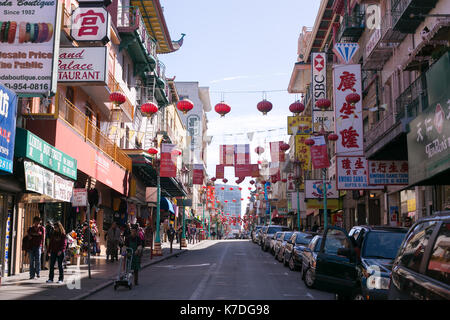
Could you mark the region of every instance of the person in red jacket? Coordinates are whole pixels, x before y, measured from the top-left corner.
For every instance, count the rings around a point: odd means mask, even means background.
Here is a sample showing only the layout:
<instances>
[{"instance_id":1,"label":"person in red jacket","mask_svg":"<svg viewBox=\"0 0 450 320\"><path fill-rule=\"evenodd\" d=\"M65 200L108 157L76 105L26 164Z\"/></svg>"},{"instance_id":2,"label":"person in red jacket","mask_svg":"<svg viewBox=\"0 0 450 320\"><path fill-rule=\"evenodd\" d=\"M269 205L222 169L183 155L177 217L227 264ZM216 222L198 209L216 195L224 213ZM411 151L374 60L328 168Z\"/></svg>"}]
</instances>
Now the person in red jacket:
<instances>
[{"instance_id":1,"label":"person in red jacket","mask_svg":"<svg viewBox=\"0 0 450 320\"><path fill-rule=\"evenodd\" d=\"M49 280L47 280L47 283L53 283L55 262L58 261L59 279L58 283L62 284L64 280L63 262L67 243L65 230L60 222L56 222L54 226L54 230L50 238L49 245L48 253L50 256L50 263Z\"/></svg>"}]
</instances>

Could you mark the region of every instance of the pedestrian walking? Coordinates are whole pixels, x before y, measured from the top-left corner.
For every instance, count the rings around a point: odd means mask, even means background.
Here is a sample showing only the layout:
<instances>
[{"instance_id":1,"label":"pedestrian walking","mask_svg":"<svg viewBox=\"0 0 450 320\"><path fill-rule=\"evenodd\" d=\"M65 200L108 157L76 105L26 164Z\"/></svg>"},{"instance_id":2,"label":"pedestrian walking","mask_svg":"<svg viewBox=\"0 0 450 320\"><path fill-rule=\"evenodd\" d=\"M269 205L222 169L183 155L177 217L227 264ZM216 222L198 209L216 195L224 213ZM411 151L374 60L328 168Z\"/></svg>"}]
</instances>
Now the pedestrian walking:
<instances>
[{"instance_id":1,"label":"pedestrian walking","mask_svg":"<svg viewBox=\"0 0 450 320\"><path fill-rule=\"evenodd\" d=\"M174 229L172 224L170 224L169 229L167 233L168 233L168 237L170 244L170 252L171 254L173 250L172 249L173 242L175 235L176 232L175 229Z\"/></svg>"},{"instance_id":2,"label":"pedestrian walking","mask_svg":"<svg viewBox=\"0 0 450 320\"><path fill-rule=\"evenodd\" d=\"M41 257L42 250L44 245L45 233L45 228L41 224L41 218L36 215L33 219L33 225L27 230L29 245L30 272L30 279L35 279L35 275L38 279L40 277Z\"/></svg>"},{"instance_id":3,"label":"pedestrian walking","mask_svg":"<svg viewBox=\"0 0 450 320\"><path fill-rule=\"evenodd\" d=\"M138 235L138 231L137 226L133 226L130 234L125 240L124 248L122 250L126 255L126 249L129 248L133 249L133 255L131 265L131 269L133 270L134 278L134 284L138 286L138 277L139 271L141 267L141 258L143 250L143 242Z\"/></svg>"},{"instance_id":4,"label":"pedestrian walking","mask_svg":"<svg viewBox=\"0 0 450 320\"><path fill-rule=\"evenodd\" d=\"M53 283L55 262L58 261L58 266L59 276L58 283L62 284L64 280L64 274L63 263L65 255L65 252L67 244L66 234L62 225L59 221L55 223L54 228L49 240L49 250L48 254L50 257L49 274L49 278L46 283Z\"/></svg>"},{"instance_id":5,"label":"pedestrian walking","mask_svg":"<svg viewBox=\"0 0 450 320\"><path fill-rule=\"evenodd\" d=\"M118 251L119 243L121 239L120 229L118 227L116 222L112 222L112 224L108 231L106 235L107 246L106 255L106 261L108 262L110 256L111 258L111 262L115 261L114 260L118 261Z\"/></svg>"},{"instance_id":6,"label":"pedestrian walking","mask_svg":"<svg viewBox=\"0 0 450 320\"><path fill-rule=\"evenodd\" d=\"M94 243L95 239L92 233L89 229L88 221L83 223L82 234L82 244L81 249L85 256L86 255L87 255L88 250L91 250L91 253ZM90 241L91 248L89 248L89 243Z\"/></svg>"},{"instance_id":7,"label":"pedestrian walking","mask_svg":"<svg viewBox=\"0 0 450 320\"><path fill-rule=\"evenodd\" d=\"M312 228L313 233L314 232L318 232L316 231L320 228L319 227L315 221L314 224Z\"/></svg>"}]
</instances>

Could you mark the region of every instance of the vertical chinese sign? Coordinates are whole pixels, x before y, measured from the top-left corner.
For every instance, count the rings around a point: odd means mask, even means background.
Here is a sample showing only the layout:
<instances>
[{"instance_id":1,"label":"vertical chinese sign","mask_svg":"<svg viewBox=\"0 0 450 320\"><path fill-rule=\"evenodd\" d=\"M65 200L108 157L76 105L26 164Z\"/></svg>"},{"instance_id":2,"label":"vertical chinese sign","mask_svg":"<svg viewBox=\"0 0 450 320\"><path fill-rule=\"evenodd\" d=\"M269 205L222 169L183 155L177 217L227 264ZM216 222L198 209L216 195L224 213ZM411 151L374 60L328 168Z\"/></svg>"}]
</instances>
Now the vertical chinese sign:
<instances>
[{"instance_id":1,"label":"vertical chinese sign","mask_svg":"<svg viewBox=\"0 0 450 320\"><path fill-rule=\"evenodd\" d=\"M0 15L1 29L0 33L1 43L0 82L8 88L20 94L25 94L33 96L41 96L56 92L57 78L57 60L59 51L62 7L62 1L13 1L0 1Z\"/></svg>"},{"instance_id":2,"label":"vertical chinese sign","mask_svg":"<svg viewBox=\"0 0 450 320\"><path fill-rule=\"evenodd\" d=\"M0 170L12 173L13 171L13 164L14 152L16 129L17 105L17 95L13 92L0 84L0 158Z\"/></svg>"},{"instance_id":3,"label":"vertical chinese sign","mask_svg":"<svg viewBox=\"0 0 450 320\"><path fill-rule=\"evenodd\" d=\"M344 155L363 155L363 131L362 104L361 100L355 104L351 104L347 103L346 98L348 94L357 93L362 97L361 76L361 65L335 65L333 72L333 78L335 121L335 131L339 137L336 143L336 154L341 156Z\"/></svg>"},{"instance_id":4,"label":"vertical chinese sign","mask_svg":"<svg viewBox=\"0 0 450 320\"><path fill-rule=\"evenodd\" d=\"M161 144L161 155L160 172L160 176L163 177L176 177L177 169L176 162L176 158L173 154L172 151L174 150L175 146L174 144L168 144L165 143Z\"/></svg>"},{"instance_id":5,"label":"vertical chinese sign","mask_svg":"<svg viewBox=\"0 0 450 320\"><path fill-rule=\"evenodd\" d=\"M329 132L333 131L334 117L333 110L323 110L316 107L317 100L326 98L327 90L327 54L324 52L320 52L318 53L312 53L311 59L312 63L312 80L311 84L312 88L312 98L313 114L312 118L313 132L320 132L323 126L325 131Z\"/></svg>"}]
</instances>

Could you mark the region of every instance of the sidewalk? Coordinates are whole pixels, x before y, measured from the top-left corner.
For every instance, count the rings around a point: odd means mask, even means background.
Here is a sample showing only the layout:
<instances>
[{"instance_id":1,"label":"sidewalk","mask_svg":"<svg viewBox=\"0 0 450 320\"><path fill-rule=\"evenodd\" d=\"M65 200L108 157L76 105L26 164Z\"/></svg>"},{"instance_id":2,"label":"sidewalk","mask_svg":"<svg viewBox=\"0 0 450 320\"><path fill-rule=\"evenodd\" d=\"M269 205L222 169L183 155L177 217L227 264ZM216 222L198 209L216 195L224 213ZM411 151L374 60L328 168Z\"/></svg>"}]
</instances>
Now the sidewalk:
<instances>
[{"instance_id":1,"label":"sidewalk","mask_svg":"<svg viewBox=\"0 0 450 320\"><path fill-rule=\"evenodd\" d=\"M0 300L77 300L82 299L114 283L118 273L119 262L106 262L106 255L99 256L91 256L91 280L88 276L88 268L87 264L80 265L80 269L77 273L77 265L68 265L64 272L64 284L57 284L59 271L55 263L55 270L54 283L50 284L45 283L48 279L49 270L41 270L40 277L32 280L29 279L29 272L2 278L0 288ZM162 243L163 256L154 256L150 260L150 248L145 248L142 258L141 263L142 268L152 265L186 252L194 247L205 242L205 240L194 244L188 244L187 248L180 249L179 243L174 242L172 255L170 252L170 245L168 242ZM76 282L73 280L78 272L80 281Z\"/></svg>"}]
</instances>

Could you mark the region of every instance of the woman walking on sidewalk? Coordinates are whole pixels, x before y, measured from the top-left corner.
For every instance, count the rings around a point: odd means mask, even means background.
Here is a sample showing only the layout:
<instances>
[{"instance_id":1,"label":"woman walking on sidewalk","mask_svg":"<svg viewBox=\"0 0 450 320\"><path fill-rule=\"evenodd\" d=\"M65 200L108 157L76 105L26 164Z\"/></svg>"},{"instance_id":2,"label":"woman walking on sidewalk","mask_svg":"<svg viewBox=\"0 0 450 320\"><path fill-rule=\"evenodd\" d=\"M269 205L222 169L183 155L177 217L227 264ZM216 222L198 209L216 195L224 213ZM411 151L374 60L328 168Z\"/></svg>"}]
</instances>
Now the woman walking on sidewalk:
<instances>
[{"instance_id":1,"label":"woman walking on sidewalk","mask_svg":"<svg viewBox=\"0 0 450 320\"><path fill-rule=\"evenodd\" d=\"M48 255L50 256L49 276L49 280L47 280L47 283L53 283L55 262L58 261L59 279L58 283L63 283L64 277L63 263L67 242L65 230L60 222L56 222L54 226L54 230L50 236L49 245Z\"/></svg>"},{"instance_id":2,"label":"woman walking on sidewalk","mask_svg":"<svg viewBox=\"0 0 450 320\"><path fill-rule=\"evenodd\" d=\"M140 262L141 264L141 259L143 248L143 242L140 238L138 234L138 231L137 226L133 226L131 230L131 234L125 240L125 245L123 249L126 253L126 247L133 249L133 255L131 265L131 269L133 270L134 280L134 284L138 286L138 271L139 271L141 267Z\"/></svg>"},{"instance_id":3,"label":"woman walking on sidewalk","mask_svg":"<svg viewBox=\"0 0 450 320\"><path fill-rule=\"evenodd\" d=\"M111 257L111 262L115 261L114 260L118 261L118 251L119 243L121 239L121 234L120 230L117 226L117 222L112 222L112 224L108 231L106 235L107 245L106 255L106 259L107 263L109 261L109 257Z\"/></svg>"}]
</instances>

